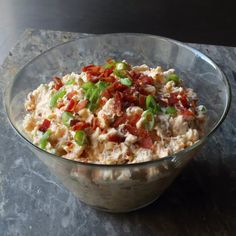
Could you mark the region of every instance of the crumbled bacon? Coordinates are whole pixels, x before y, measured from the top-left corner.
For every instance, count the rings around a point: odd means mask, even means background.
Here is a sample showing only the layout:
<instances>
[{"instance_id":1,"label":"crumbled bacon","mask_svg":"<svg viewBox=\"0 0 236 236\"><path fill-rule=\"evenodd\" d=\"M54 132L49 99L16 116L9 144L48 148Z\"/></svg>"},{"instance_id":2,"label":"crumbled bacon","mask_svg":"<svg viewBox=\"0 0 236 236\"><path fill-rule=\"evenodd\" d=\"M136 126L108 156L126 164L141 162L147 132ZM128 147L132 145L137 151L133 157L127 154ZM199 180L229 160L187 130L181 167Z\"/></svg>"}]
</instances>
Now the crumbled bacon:
<instances>
[{"instance_id":1,"label":"crumbled bacon","mask_svg":"<svg viewBox=\"0 0 236 236\"><path fill-rule=\"evenodd\" d=\"M65 111L71 112L72 110L73 112L74 106L75 106L77 102L73 99L72 98L69 102L69 103L66 108Z\"/></svg>"},{"instance_id":2,"label":"crumbled bacon","mask_svg":"<svg viewBox=\"0 0 236 236\"><path fill-rule=\"evenodd\" d=\"M134 71L130 71L132 72L129 72L130 77L134 80L138 80L141 75L142 74Z\"/></svg>"},{"instance_id":3,"label":"crumbled bacon","mask_svg":"<svg viewBox=\"0 0 236 236\"><path fill-rule=\"evenodd\" d=\"M100 66L96 66L92 64L87 66L86 66L82 68L82 71L87 73L93 76L98 76L100 75L102 71L102 67Z\"/></svg>"},{"instance_id":4,"label":"crumbled bacon","mask_svg":"<svg viewBox=\"0 0 236 236\"><path fill-rule=\"evenodd\" d=\"M54 84L54 89L59 90L63 85L62 81L60 80L62 79L56 76L54 78L53 76Z\"/></svg>"},{"instance_id":5,"label":"crumbled bacon","mask_svg":"<svg viewBox=\"0 0 236 236\"><path fill-rule=\"evenodd\" d=\"M72 91L67 94L68 101L69 99L70 101L73 97L74 96L78 94L79 93L75 90Z\"/></svg>"},{"instance_id":6,"label":"crumbled bacon","mask_svg":"<svg viewBox=\"0 0 236 236\"><path fill-rule=\"evenodd\" d=\"M111 85L113 85L113 89L111 90L116 91L120 91L121 92L128 88L129 87L125 85L120 83L121 82L116 81L118 82L115 82Z\"/></svg>"},{"instance_id":7,"label":"crumbled bacon","mask_svg":"<svg viewBox=\"0 0 236 236\"><path fill-rule=\"evenodd\" d=\"M74 144L70 141L67 141L66 144L68 147L72 147L73 145Z\"/></svg>"},{"instance_id":8,"label":"crumbled bacon","mask_svg":"<svg viewBox=\"0 0 236 236\"><path fill-rule=\"evenodd\" d=\"M101 96L107 98L108 99L112 97L112 96L108 89L106 89L102 92Z\"/></svg>"},{"instance_id":9,"label":"crumbled bacon","mask_svg":"<svg viewBox=\"0 0 236 236\"><path fill-rule=\"evenodd\" d=\"M144 76L140 76L139 79L141 82L141 83L146 84L148 84L153 85L154 81L154 79L153 78L149 76L143 75Z\"/></svg>"},{"instance_id":10,"label":"crumbled bacon","mask_svg":"<svg viewBox=\"0 0 236 236\"><path fill-rule=\"evenodd\" d=\"M120 143L125 141L125 137L118 134L111 134L109 135L108 136L108 141Z\"/></svg>"},{"instance_id":11,"label":"crumbled bacon","mask_svg":"<svg viewBox=\"0 0 236 236\"><path fill-rule=\"evenodd\" d=\"M136 126L136 124L141 117L141 115L136 113L134 114L133 115L128 117L128 121L130 125L135 126Z\"/></svg>"},{"instance_id":12,"label":"crumbled bacon","mask_svg":"<svg viewBox=\"0 0 236 236\"><path fill-rule=\"evenodd\" d=\"M168 99L168 105L172 105L171 106L175 105L180 101L183 107L188 108L189 108L189 103L187 99L187 95L185 93L181 92L182 93L178 93L174 92L176 93L170 93L170 97Z\"/></svg>"},{"instance_id":13,"label":"crumbled bacon","mask_svg":"<svg viewBox=\"0 0 236 236\"><path fill-rule=\"evenodd\" d=\"M114 99L115 99L114 108L117 115L120 116L122 115L122 93L117 91L115 94Z\"/></svg>"},{"instance_id":14,"label":"crumbled bacon","mask_svg":"<svg viewBox=\"0 0 236 236\"><path fill-rule=\"evenodd\" d=\"M90 124L83 121L80 121L76 123L72 128L74 131L79 130L80 130L90 127Z\"/></svg>"},{"instance_id":15,"label":"crumbled bacon","mask_svg":"<svg viewBox=\"0 0 236 236\"><path fill-rule=\"evenodd\" d=\"M43 123L40 125L39 124L38 130L42 132L46 132L48 128L49 128L51 123L48 119L44 119Z\"/></svg>"},{"instance_id":16,"label":"crumbled bacon","mask_svg":"<svg viewBox=\"0 0 236 236\"><path fill-rule=\"evenodd\" d=\"M74 126L75 124L79 122L79 120L75 119L71 120L70 121L70 126Z\"/></svg>"},{"instance_id":17,"label":"crumbled bacon","mask_svg":"<svg viewBox=\"0 0 236 236\"><path fill-rule=\"evenodd\" d=\"M75 112L77 112L84 108L85 108L88 103L88 100L86 99L82 101L77 104L76 105L74 109Z\"/></svg>"},{"instance_id":18,"label":"crumbled bacon","mask_svg":"<svg viewBox=\"0 0 236 236\"><path fill-rule=\"evenodd\" d=\"M182 109L181 114L184 116L188 116L186 117L193 116L194 116L194 114L191 110L187 109Z\"/></svg>"},{"instance_id":19,"label":"crumbled bacon","mask_svg":"<svg viewBox=\"0 0 236 236\"><path fill-rule=\"evenodd\" d=\"M139 136L139 130L135 127L128 124L126 125L125 125L124 129L126 130L131 134L137 136Z\"/></svg>"},{"instance_id":20,"label":"crumbled bacon","mask_svg":"<svg viewBox=\"0 0 236 236\"><path fill-rule=\"evenodd\" d=\"M110 83L112 83L116 81L116 78L112 76L107 76L109 77L100 77L100 80Z\"/></svg>"},{"instance_id":21,"label":"crumbled bacon","mask_svg":"<svg viewBox=\"0 0 236 236\"><path fill-rule=\"evenodd\" d=\"M170 97L168 99L168 105L171 105L172 106L176 104L177 102L178 104L179 99L177 98L178 94L179 93L170 93Z\"/></svg>"},{"instance_id":22,"label":"crumbled bacon","mask_svg":"<svg viewBox=\"0 0 236 236\"><path fill-rule=\"evenodd\" d=\"M110 75L113 71L113 69L111 68L107 68L109 69L105 69L101 76L104 77L109 77ZM114 78L114 77L113 76L113 78Z\"/></svg>"},{"instance_id":23,"label":"crumbled bacon","mask_svg":"<svg viewBox=\"0 0 236 236\"><path fill-rule=\"evenodd\" d=\"M138 143L140 146L140 147L150 149L152 148L153 142L150 136L146 137L144 137L139 140Z\"/></svg>"},{"instance_id":24,"label":"crumbled bacon","mask_svg":"<svg viewBox=\"0 0 236 236\"><path fill-rule=\"evenodd\" d=\"M183 106L187 108L189 107L189 103L188 103L186 94L182 94L180 100Z\"/></svg>"},{"instance_id":25,"label":"crumbled bacon","mask_svg":"<svg viewBox=\"0 0 236 236\"><path fill-rule=\"evenodd\" d=\"M121 115L123 116L118 117L115 121L112 126L115 128L116 128L120 125L125 123L127 120L127 115L125 114Z\"/></svg>"},{"instance_id":26,"label":"crumbled bacon","mask_svg":"<svg viewBox=\"0 0 236 236\"><path fill-rule=\"evenodd\" d=\"M141 94L139 94L139 106L144 109L145 107L146 109L146 96Z\"/></svg>"},{"instance_id":27,"label":"crumbled bacon","mask_svg":"<svg viewBox=\"0 0 236 236\"><path fill-rule=\"evenodd\" d=\"M92 121L92 129L95 130L96 130L97 126L98 128L100 124L99 125L99 121L97 117L94 117Z\"/></svg>"}]
</instances>

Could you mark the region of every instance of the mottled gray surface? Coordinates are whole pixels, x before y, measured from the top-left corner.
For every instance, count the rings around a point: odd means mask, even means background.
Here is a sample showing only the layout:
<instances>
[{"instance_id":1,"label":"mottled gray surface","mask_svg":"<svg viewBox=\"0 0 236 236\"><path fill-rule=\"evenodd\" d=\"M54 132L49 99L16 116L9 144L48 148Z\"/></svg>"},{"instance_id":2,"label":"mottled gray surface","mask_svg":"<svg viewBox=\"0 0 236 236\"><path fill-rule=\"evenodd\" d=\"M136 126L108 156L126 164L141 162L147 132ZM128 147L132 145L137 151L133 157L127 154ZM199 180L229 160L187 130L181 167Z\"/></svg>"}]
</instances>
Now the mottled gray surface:
<instances>
[{"instance_id":1,"label":"mottled gray surface","mask_svg":"<svg viewBox=\"0 0 236 236\"><path fill-rule=\"evenodd\" d=\"M97 211L83 204L64 188L48 171L45 167L30 151L9 125L3 108L2 99L0 103L0 122L1 126L0 133L0 236L15 235L37 235L41 236L50 235L167 235L236 235L236 121L236 106L235 102L236 90L236 48L207 45L201 45L191 44L198 49L213 59L225 72L231 83L233 95L232 106L228 116L224 123L210 139L201 152L191 163L159 200L146 208L129 214L110 214ZM0 96L2 96L4 84L13 77L18 70L28 61L45 50L59 43L81 36L82 34L32 30L26 30L15 47L9 54L0 71Z\"/></svg>"}]
</instances>

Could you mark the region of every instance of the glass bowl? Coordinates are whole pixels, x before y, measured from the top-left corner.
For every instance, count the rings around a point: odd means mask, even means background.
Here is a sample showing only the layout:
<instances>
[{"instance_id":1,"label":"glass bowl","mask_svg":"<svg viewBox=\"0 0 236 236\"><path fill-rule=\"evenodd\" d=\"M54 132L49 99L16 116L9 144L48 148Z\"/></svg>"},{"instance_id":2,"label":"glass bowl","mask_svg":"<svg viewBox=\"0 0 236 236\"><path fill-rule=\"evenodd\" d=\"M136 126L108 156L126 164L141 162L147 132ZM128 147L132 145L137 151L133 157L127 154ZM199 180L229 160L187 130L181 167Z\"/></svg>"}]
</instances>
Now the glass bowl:
<instances>
[{"instance_id":1,"label":"glass bowl","mask_svg":"<svg viewBox=\"0 0 236 236\"><path fill-rule=\"evenodd\" d=\"M140 34L109 34L85 37L59 45L45 52L30 62L19 72L5 90L5 106L11 124L31 149L61 181L64 185L82 201L95 208L106 211L115 212L128 212L145 206L156 200L182 170L212 133L216 130L225 118L229 108L231 96L229 84L226 77L214 62L198 51L174 40L156 36ZM174 68L187 85L195 90L199 97L199 104L204 104L208 110L208 117L205 136L192 146L173 155L158 160L141 163L124 165L109 165L87 164L65 159L49 153L36 147L28 138L22 129L22 121L25 115L24 103L28 93L43 83L49 82L54 75L61 75L72 72L79 72L82 66L92 63L102 65L107 58L124 59L134 65L146 64L152 67L159 65L165 69Z\"/></svg>"}]
</instances>

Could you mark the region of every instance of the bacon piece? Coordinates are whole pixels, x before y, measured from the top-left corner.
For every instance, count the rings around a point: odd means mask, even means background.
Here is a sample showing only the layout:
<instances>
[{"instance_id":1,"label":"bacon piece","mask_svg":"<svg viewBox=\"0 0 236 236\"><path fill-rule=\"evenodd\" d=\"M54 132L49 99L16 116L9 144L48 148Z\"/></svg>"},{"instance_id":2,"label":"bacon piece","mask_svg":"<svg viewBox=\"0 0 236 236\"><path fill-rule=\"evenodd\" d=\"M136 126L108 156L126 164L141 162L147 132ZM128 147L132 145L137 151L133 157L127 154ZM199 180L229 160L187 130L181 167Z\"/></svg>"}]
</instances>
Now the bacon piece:
<instances>
[{"instance_id":1,"label":"bacon piece","mask_svg":"<svg viewBox=\"0 0 236 236\"><path fill-rule=\"evenodd\" d=\"M116 80L116 78L112 76L109 76L105 77L100 77L100 80L110 83L114 83Z\"/></svg>"},{"instance_id":2,"label":"bacon piece","mask_svg":"<svg viewBox=\"0 0 236 236\"><path fill-rule=\"evenodd\" d=\"M179 99L177 98L178 94L179 93L170 93L170 97L168 99L168 105L176 105L174 104L178 103Z\"/></svg>"},{"instance_id":3,"label":"bacon piece","mask_svg":"<svg viewBox=\"0 0 236 236\"><path fill-rule=\"evenodd\" d=\"M111 134L109 135L108 136L108 141L120 143L125 141L125 137L118 134Z\"/></svg>"},{"instance_id":4,"label":"bacon piece","mask_svg":"<svg viewBox=\"0 0 236 236\"><path fill-rule=\"evenodd\" d=\"M141 73L138 73L134 71L130 71L132 72L129 72L129 74L133 81L134 80L138 80L141 75Z\"/></svg>"},{"instance_id":5,"label":"bacon piece","mask_svg":"<svg viewBox=\"0 0 236 236\"><path fill-rule=\"evenodd\" d=\"M92 64L90 64L90 65L82 67L82 71L85 72L89 71L90 67L91 68L95 66Z\"/></svg>"},{"instance_id":6,"label":"bacon piece","mask_svg":"<svg viewBox=\"0 0 236 236\"><path fill-rule=\"evenodd\" d=\"M69 148L70 147L74 145L73 144L71 141L67 141L66 144Z\"/></svg>"},{"instance_id":7,"label":"bacon piece","mask_svg":"<svg viewBox=\"0 0 236 236\"><path fill-rule=\"evenodd\" d=\"M112 68L108 68L107 70L106 68L102 74L103 77L107 77L111 75L110 74L114 71L113 70Z\"/></svg>"},{"instance_id":8,"label":"bacon piece","mask_svg":"<svg viewBox=\"0 0 236 236\"><path fill-rule=\"evenodd\" d=\"M116 114L119 116L123 115L122 114L122 93L117 91L115 94L114 98L115 100L114 106Z\"/></svg>"},{"instance_id":9,"label":"bacon piece","mask_svg":"<svg viewBox=\"0 0 236 236\"><path fill-rule=\"evenodd\" d=\"M76 123L72 128L74 131L79 130L80 130L90 127L90 124L82 121L80 121Z\"/></svg>"},{"instance_id":10,"label":"bacon piece","mask_svg":"<svg viewBox=\"0 0 236 236\"><path fill-rule=\"evenodd\" d=\"M107 100L102 98L99 100L99 105L101 106L105 105L105 104Z\"/></svg>"},{"instance_id":11,"label":"bacon piece","mask_svg":"<svg viewBox=\"0 0 236 236\"><path fill-rule=\"evenodd\" d=\"M59 90L63 85L63 84L60 77L54 76L53 79L55 84L54 85L54 89Z\"/></svg>"},{"instance_id":12,"label":"bacon piece","mask_svg":"<svg viewBox=\"0 0 236 236\"><path fill-rule=\"evenodd\" d=\"M65 111L71 112L72 111L73 111L75 104L76 106L76 101L73 99L72 98L69 102L69 103L66 108Z\"/></svg>"},{"instance_id":13,"label":"bacon piece","mask_svg":"<svg viewBox=\"0 0 236 236\"><path fill-rule=\"evenodd\" d=\"M100 124L99 125L99 121L97 117L94 117L92 123L92 129L95 130L96 130L97 126L98 128Z\"/></svg>"},{"instance_id":14,"label":"bacon piece","mask_svg":"<svg viewBox=\"0 0 236 236\"><path fill-rule=\"evenodd\" d=\"M183 109L181 112L182 115L185 116L189 117L190 116L194 116L194 114L191 110L187 109Z\"/></svg>"},{"instance_id":15,"label":"bacon piece","mask_svg":"<svg viewBox=\"0 0 236 236\"><path fill-rule=\"evenodd\" d=\"M129 87L125 85L120 83L121 82L116 81L118 82L114 82L113 85L112 83L114 91L123 91Z\"/></svg>"},{"instance_id":16,"label":"bacon piece","mask_svg":"<svg viewBox=\"0 0 236 236\"><path fill-rule=\"evenodd\" d=\"M74 111L77 112L82 109L85 108L88 103L88 100L86 99L80 102L75 106Z\"/></svg>"},{"instance_id":17,"label":"bacon piece","mask_svg":"<svg viewBox=\"0 0 236 236\"><path fill-rule=\"evenodd\" d=\"M113 124L113 127L117 128L118 126L125 123L127 119L127 116L128 115L124 114L123 115L117 118Z\"/></svg>"},{"instance_id":18,"label":"bacon piece","mask_svg":"<svg viewBox=\"0 0 236 236\"><path fill-rule=\"evenodd\" d=\"M102 93L101 96L107 98L108 99L112 97L111 93L107 90L109 89L105 89Z\"/></svg>"},{"instance_id":19,"label":"bacon piece","mask_svg":"<svg viewBox=\"0 0 236 236\"><path fill-rule=\"evenodd\" d=\"M51 123L48 119L44 119L43 123L40 125L39 124L38 130L42 132L46 132L48 128L49 128Z\"/></svg>"},{"instance_id":20,"label":"bacon piece","mask_svg":"<svg viewBox=\"0 0 236 236\"><path fill-rule=\"evenodd\" d=\"M98 76L100 75L102 71L102 67L100 66L96 66L92 64L93 65L89 65L82 68L82 71L88 73L93 76Z\"/></svg>"},{"instance_id":21,"label":"bacon piece","mask_svg":"<svg viewBox=\"0 0 236 236\"><path fill-rule=\"evenodd\" d=\"M71 100L73 96L77 95L79 93L75 90L72 91L67 94L68 101L69 100Z\"/></svg>"},{"instance_id":22,"label":"bacon piece","mask_svg":"<svg viewBox=\"0 0 236 236\"><path fill-rule=\"evenodd\" d=\"M139 147L150 149L152 148L153 142L150 136L142 138L138 141L138 144L141 146Z\"/></svg>"},{"instance_id":23,"label":"bacon piece","mask_svg":"<svg viewBox=\"0 0 236 236\"><path fill-rule=\"evenodd\" d=\"M144 110L146 107L146 96L141 94L139 94L139 106L143 108Z\"/></svg>"},{"instance_id":24,"label":"bacon piece","mask_svg":"<svg viewBox=\"0 0 236 236\"><path fill-rule=\"evenodd\" d=\"M151 77L144 75L145 76L140 76L139 79L143 84L148 84L153 85L154 81L155 80Z\"/></svg>"},{"instance_id":25,"label":"bacon piece","mask_svg":"<svg viewBox=\"0 0 236 236\"><path fill-rule=\"evenodd\" d=\"M189 103L188 103L186 94L182 94L181 97L181 99L180 100L182 104L185 108L189 108Z\"/></svg>"},{"instance_id":26,"label":"bacon piece","mask_svg":"<svg viewBox=\"0 0 236 236\"><path fill-rule=\"evenodd\" d=\"M126 130L131 134L137 136L139 136L139 130L137 128L130 125L125 125L124 129Z\"/></svg>"},{"instance_id":27,"label":"bacon piece","mask_svg":"<svg viewBox=\"0 0 236 236\"><path fill-rule=\"evenodd\" d=\"M136 113L134 114L133 115L128 117L128 121L131 126L136 126L136 124L141 117L141 115Z\"/></svg>"},{"instance_id":28,"label":"bacon piece","mask_svg":"<svg viewBox=\"0 0 236 236\"><path fill-rule=\"evenodd\" d=\"M74 126L75 124L79 122L79 120L75 119L74 119L70 121L70 126Z\"/></svg>"}]
</instances>

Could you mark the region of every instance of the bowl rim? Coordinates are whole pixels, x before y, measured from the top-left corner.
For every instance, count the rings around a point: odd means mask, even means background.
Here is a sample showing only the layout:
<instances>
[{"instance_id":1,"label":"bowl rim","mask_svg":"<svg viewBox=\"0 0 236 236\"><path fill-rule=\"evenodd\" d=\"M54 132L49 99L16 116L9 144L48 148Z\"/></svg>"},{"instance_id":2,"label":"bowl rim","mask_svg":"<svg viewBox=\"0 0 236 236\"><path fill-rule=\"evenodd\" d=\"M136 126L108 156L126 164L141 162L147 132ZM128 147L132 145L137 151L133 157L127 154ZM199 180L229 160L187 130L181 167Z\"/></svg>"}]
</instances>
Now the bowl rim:
<instances>
[{"instance_id":1,"label":"bowl rim","mask_svg":"<svg viewBox=\"0 0 236 236\"><path fill-rule=\"evenodd\" d=\"M194 48L183 43L177 40L161 36L149 34L141 33L109 33L107 34L102 34L82 35L75 39L70 40L56 45L48 49L31 60L22 66L16 74L10 83L5 87L4 92L4 106L7 116L9 122L18 135L32 147L48 157L58 160L60 157L60 161L82 166L86 167L95 168L99 167L102 168L131 168L144 167L148 165L157 164L162 162L167 161L173 160L173 158L185 154L203 144L217 129L222 123L226 117L230 109L232 95L230 83L224 72L220 68L214 61L203 53ZM206 61L214 67L220 74L223 82L225 86L227 92L226 97L226 105L222 114L220 118L213 127L210 131L194 144L180 151L168 156L159 159L142 162L126 164L109 164L87 163L78 161L64 158L55 154L50 153L40 148L34 144L23 135L14 124L10 117L8 106L6 100L6 93L10 91L15 81L18 77L22 70L24 70L29 65L36 60L41 57L53 50L65 45L71 43L89 38L97 38L108 37L110 36L121 37L128 36L135 37L139 37L158 38L162 40L167 41L176 45L184 48L192 52L199 57Z\"/></svg>"}]
</instances>

